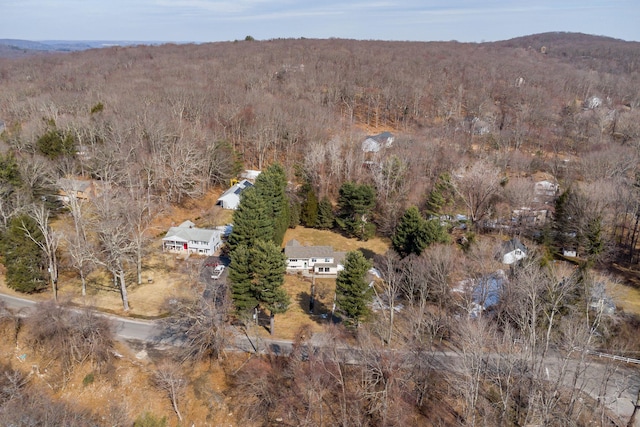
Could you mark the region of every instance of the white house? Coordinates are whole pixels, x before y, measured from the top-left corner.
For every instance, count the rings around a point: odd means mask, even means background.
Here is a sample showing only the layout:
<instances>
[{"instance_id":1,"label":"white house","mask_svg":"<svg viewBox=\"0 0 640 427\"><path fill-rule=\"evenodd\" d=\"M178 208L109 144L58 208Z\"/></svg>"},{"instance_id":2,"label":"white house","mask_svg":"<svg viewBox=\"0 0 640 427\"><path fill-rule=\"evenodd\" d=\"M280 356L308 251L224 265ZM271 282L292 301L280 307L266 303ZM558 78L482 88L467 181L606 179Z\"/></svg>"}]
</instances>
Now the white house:
<instances>
[{"instance_id":1,"label":"white house","mask_svg":"<svg viewBox=\"0 0 640 427\"><path fill-rule=\"evenodd\" d=\"M179 253L184 252L205 255L213 255L222 243L221 239L223 232L219 230L204 229L196 228L193 222L186 221L177 227L171 227L163 239L163 251L175 252Z\"/></svg>"},{"instance_id":2,"label":"white house","mask_svg":"<svg viewBox=\"0 0 640 427\"><path fill-rule=\"evenodd\" d=\"M385 132L375 135L371 135L366 137L362 144L362 151L366 153L370 152L375 153L379 152L383 148L388 148L393 144L394 140L394 136L389 132Z\"/></svg>"},{"instance_id":3,"label":"white house","mask_svg":"<svg viewBox=\"0 0 640 427\"><path fill-rule=\"evenodd\" d=\"M248 180L253 183L261 173L261 171L257 170L244 170L240 175L241 178Z\"/></svg>"},{"instance_id":4,"label":"white house","mask_svg":"<svg viewBox=\"0 0 640 427\"><path fill-rule=\"evenodd\" d=\"M535 182L534 187L534 192L535 196L548 197L555 197L559 190L559 184L546 180Z\"/></svg>"},{"instance_id":5,"label":"white house","mask_svg":"<svg viewBox=\"0 0 640 427\"><path fill-rule=\"evenodd\" d=\"M253 184L249 180L245 179L234 185L222 194L218 199L216 205L220 206L224 209L229 209L236 210L240 202L241 194L244 190L253 186Z\"/></svg>"},{"instance_id":6,"label":"white house","mask_svg":"<svg viewBox=\"0 0 640 427\"><path fill-rule=\"evenodd\" d=\"M335 252L331 246L303 246L296 240L290 240L286 245L284 250L287 261L287 270L290 272L307 272L312 271L316 274L335 275L343 268L342 263L346 254L345 252Z\"/></svg>"},{"instance_id":7,"label":"white house","mask_svg":"<svg viewBox=\"0 0 640 427\"><path fill-rule=\"evenodd\" d=\"M503 264L512 264L527 257L527 249L525 245L516 237L512 239L503 243L501 247L499 255Z\"/></svg>"}]
</instances>

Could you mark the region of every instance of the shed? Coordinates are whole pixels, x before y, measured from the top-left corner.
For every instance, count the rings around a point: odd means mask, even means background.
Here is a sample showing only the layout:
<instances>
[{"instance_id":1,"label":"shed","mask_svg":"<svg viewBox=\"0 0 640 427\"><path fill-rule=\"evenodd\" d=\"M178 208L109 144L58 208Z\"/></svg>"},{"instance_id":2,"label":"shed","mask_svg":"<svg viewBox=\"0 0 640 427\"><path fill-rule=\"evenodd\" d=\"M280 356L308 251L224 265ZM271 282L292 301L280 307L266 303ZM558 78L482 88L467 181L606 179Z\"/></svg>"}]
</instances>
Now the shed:
<instances>
[{"instance_id":1,"label":"shed","mask_svg":"<svg viewBox=\"0 0 640 427\"><path fill-rule=\"evenodd\" d=\"M253 184L249 180L245 179L234 185L222 194L218 199L216 205L220 206L224 209L229 209L233 210L237 209L238 205L240 204L241 194L244 190L253 186Z\"/></svg>"}]
</instances>

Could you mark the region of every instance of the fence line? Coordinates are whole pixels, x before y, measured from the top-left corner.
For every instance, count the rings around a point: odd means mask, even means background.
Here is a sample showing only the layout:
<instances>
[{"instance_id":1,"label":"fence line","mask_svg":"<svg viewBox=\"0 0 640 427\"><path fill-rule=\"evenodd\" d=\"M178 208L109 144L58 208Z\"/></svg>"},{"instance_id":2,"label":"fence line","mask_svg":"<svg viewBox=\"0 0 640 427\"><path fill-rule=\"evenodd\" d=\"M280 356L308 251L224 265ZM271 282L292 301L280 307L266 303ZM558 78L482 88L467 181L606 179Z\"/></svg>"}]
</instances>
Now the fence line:
<instances>
[{"instance_id":1,"label":"fence line","mask_svg":"<svg viewBox=\"0 0 640 427\"><path fill-rule=\"evenodd\" d=\"M587 350L588 354L597 356L603 358L601 357L612 359L617 361L621 361L627 363L640 364L640 360L627 357L598 352L597 351Z\"/></svg>"}]
</instances>

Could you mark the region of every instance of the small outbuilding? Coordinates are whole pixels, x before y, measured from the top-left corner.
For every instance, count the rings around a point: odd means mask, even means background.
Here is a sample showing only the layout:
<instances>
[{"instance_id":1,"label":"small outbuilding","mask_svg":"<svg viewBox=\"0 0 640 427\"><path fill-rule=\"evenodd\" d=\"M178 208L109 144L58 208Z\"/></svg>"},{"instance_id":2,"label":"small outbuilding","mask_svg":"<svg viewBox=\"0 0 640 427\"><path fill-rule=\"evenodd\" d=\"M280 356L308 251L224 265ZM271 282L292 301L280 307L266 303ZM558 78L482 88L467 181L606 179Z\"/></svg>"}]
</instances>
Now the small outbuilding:
<instances>
[{"instance_id":1,"label":"small outbuilding","mask_svg":"<svg viewBox=\"0 0 640 427\"><path fill-rule=\"evenodd\" d=\"M239 206L241 198L241 193L248 188L253 187L253 184L247 179L245 179L235 184L221 195L218 199L216 205L221 207L224 209L228 209L235 210Z\"/></svg>"}]
</instances>

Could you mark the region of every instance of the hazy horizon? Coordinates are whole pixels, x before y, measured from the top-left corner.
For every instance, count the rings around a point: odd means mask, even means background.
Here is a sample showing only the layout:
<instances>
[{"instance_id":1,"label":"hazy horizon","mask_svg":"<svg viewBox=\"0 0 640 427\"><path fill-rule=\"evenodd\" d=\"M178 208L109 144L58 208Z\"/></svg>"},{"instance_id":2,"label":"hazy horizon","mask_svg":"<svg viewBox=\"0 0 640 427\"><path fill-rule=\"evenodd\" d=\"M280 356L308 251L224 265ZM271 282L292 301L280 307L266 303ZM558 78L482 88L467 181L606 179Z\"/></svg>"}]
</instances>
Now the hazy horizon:
<instances>
[{"instance_id":1,"label":"hazy horizon","mask_svg":"<svg viewBox=\"0 0 640 427\"><path fill-rule=\"evenodd\" d=\"M39 41L118 41L199 43L242 39L249 34L257 40L283 38L341 38L363 40L449 41L472 42L494 41L547 32L576 32L610 37L630 41L640 41L640 28L636 23L640 13L640 2L629 0L571 0L567 1L545 0L526 4L518 0L491 0L480 5L469 0L433 1L407 0L382 0L370 2L329 0L321 4L305 0L118 0L108 2L94 0L8 0L3 6L3 25L0 31L0 38Z\"/></svg>"}]
</instances>

